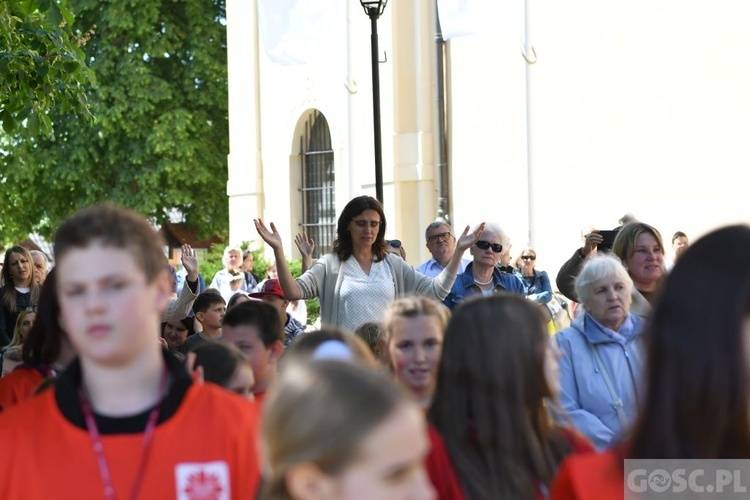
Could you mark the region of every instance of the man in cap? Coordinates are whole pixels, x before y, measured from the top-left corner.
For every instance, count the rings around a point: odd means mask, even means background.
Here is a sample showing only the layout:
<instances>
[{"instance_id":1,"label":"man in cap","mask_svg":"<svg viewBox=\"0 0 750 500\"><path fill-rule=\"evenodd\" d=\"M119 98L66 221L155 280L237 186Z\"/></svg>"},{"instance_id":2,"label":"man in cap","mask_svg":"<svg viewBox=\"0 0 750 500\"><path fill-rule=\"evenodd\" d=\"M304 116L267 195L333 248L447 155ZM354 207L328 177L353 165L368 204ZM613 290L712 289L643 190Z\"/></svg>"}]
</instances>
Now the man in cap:
<instances>
[{"instance_id":1,"label":"man in cap","mask_svg":"<svg viewBox=\"0 0 750 500\"><path fill-rule=\"evenodd\" d=\"M285 297L278 280L276 279L267 279L261 286L260 291L249 294L250 297L259 299L272 305L277 311L284 326L284 348L290 346L296 337L304 332L304 326L287 312L287 307L290 303Z\"/></svg>"}]
</instances>

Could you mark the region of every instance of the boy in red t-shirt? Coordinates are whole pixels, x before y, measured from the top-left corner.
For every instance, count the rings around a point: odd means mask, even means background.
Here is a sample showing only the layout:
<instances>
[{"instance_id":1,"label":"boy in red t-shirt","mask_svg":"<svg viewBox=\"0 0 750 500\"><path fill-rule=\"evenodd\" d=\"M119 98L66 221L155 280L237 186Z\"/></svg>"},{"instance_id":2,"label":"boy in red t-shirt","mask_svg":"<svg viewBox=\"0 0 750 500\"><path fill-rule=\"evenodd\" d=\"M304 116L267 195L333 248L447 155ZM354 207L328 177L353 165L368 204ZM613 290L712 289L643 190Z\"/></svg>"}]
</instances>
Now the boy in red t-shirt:
<instances>
[{"instance_id":1,"label":"boy in red t-shirt","mask_svg":"<svg viewBox=\"0 0 750 500\"><path fill-rule=\"evenodd\" d=\"M59 376L53 389L0 414L0 443L15 452L3 454L0 459L0 498L180 498L252 498L260 476L256 450L256 414L253 404L209 384L195 384L183 366L159 345L160 317L170 299L171 288L161 239L145 219L129 211L107 204L86 208L61 225L54 240L61 327L80 357Z\"/></svg>"},{"instance_id":2,"label":"boy in red t-shirt","mask_svg":"<svg viewBox=\"0 0 750 500\"><path fill-rule=\"evenodd\" d=\"M252 300L235 305L229 310L224 318L222 323L223 341L233 344L249 358L252 366L255 383L253 390L256 403L262 406L263 398L267 390L275 380L278 362L284 351L283 341L284 337L283 328L279 315L275 308L268 303L256 300Z\"/></svg>"}]
</instances>

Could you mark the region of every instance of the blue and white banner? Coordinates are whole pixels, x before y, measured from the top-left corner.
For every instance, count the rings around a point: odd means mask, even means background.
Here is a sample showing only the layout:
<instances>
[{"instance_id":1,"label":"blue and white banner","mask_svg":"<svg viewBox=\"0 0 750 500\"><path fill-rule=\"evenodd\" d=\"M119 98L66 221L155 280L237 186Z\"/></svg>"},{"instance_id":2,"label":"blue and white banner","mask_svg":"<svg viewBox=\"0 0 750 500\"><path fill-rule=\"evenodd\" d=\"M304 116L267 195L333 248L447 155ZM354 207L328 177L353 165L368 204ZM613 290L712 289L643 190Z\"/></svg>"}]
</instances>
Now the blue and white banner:
<instances>
[{"instance_id":1,"label":"blue and white banner","mask_svg":"<svg viewBox=\"0 0 750 500\"><path fill-rule=\"evenodd\" d=\"M262 47L272 62L284 65L303 64L311 61L325 48L333 31L331 24L343 6L339 0L257 0L258 12L258 26Z\"/></svg>"},{"instance_id":2,"label":"blue and white banner","mask_svg":"<svg viewBox=\"0 0 750 500\"><path fill-rule=\"evenodd\" d=\"M446 41L454 37L473 34L477 28L476 18L477 0L437 0L438 13L443 39ZM484 2L488 2L493 0L478 0Z\"/></svg>"}]
</instances>

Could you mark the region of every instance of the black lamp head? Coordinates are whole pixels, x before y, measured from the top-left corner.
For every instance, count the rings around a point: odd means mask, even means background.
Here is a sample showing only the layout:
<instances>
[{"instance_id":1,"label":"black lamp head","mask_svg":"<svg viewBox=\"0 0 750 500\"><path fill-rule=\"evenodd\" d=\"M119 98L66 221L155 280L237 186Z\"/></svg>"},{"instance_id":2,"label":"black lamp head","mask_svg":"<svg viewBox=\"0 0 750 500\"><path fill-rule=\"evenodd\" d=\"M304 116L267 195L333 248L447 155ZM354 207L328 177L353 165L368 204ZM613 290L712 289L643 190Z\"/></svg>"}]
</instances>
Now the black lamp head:
<instances>
[{"instance_id":1,"label":"black lamp head","mask_svg":"<svg viewBox=\"0 0 750 500\"><path fill-rule=\"evenodd\" d=\"M376 16L379 17L383 14L385 8L388 0L359 0L366 14L370 16L376 13Z\"/></svg>"}]
</instances>

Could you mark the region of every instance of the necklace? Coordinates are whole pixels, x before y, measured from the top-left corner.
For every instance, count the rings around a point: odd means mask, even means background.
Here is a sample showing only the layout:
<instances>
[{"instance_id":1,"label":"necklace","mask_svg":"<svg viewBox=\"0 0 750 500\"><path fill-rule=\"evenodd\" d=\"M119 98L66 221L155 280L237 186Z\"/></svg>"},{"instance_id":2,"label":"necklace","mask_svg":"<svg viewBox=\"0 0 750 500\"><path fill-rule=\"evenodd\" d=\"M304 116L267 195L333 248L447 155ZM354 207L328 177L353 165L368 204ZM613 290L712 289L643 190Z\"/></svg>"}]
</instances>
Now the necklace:
<instances>
[{"instance_id":1,"label":"necklace","mask_svg":"<svg viewBox=\"0 0 750 500\"><path fill-rule=\"evenodd\" d=\"M79 388L79 398L86 425L97 460L102 481L103 481L105 498L109 500L115 500L113 483L100 434L90 405L82 390ZM137 473L131 492L131 498L136 499L144 476L149 453L161 406L161 401L150 411L144 434L143 450ZM166 392L169 378L168 370L165 364L160 384L160 392L162 398Z\"/></svg>"},{"instance_id":2,"label":"necklace","mask_svg":"<svg viewBox=\"0 0 750 500\"><path fill-rule=\"evenodd\" d=\"M493 278L492 276L489 278L491 279L486 282L483 282L479 281L475 278L474 277L474 282L478 285L482 286L486 286L492 284L493 282Z\"/></svg>"}]
</instances>

